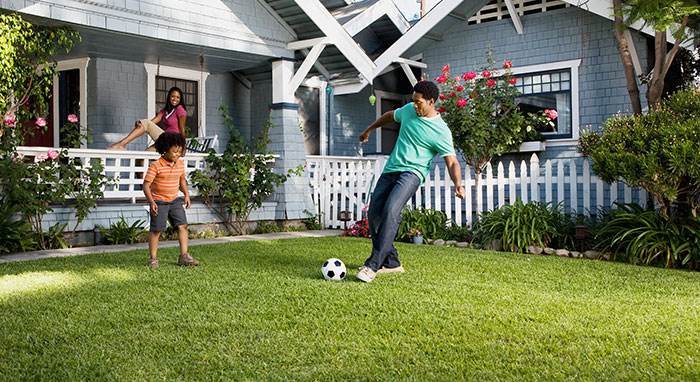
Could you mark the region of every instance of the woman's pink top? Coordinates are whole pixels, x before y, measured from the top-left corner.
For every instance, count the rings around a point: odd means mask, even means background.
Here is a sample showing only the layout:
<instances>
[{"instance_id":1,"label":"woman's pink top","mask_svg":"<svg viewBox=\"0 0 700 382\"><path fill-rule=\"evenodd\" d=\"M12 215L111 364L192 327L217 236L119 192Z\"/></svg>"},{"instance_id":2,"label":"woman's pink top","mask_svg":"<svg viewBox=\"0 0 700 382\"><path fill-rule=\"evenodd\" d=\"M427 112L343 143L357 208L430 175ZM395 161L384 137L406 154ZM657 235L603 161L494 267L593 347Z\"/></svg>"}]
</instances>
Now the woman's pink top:
<instances>
[{"instance_id":1,"label":"woman's pink top","mask_svg":"<svg viewBox=\"0 0 700 382\"><path fill-rule=\"evenodd\" d=\"M163 122L165 126L164 132L171 132L180 133L179 128L178 116L186 116L186 110L179 104L172 112L169 117L165 108L158 113L162 115Z\"/></svg>"}]
</instances>

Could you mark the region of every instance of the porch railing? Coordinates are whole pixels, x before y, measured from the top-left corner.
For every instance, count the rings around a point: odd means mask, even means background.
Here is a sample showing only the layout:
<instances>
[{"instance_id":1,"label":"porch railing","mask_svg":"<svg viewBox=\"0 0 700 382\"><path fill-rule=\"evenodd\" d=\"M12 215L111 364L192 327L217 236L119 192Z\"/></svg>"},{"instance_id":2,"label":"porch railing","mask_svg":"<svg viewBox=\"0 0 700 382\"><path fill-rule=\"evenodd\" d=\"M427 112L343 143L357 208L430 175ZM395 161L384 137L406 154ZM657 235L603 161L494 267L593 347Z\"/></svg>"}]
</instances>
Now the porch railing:
<instances>
[{"instance_id":1,"label":"porch railing","mask_svg":"<svg viewBox=\"0 0 700 382\"><path fill-rule=\"evenodd\" d=\"M482 212L514 203L518 197L524 202L535 201L562 203L567 211L573 211L587 215L611 206L616 202L646 202L647 194L645 190L630 187L622 183L606 184L592 173L589 161L581 159L548 159L542 164L534 153L528 161L489 164L479 180L479 187L475 188L475 178L468 168L463 168L463 184L467 193L465 200L455 198L452 182L444 167L436 166L409 202L412 207L418 206L443 211L460 226L466 224L471 226L475 218L477 201L481 202ZM349 211L350 222L361 219L363 206L369 202L371 193L386 161L386 157L367 158L307 156L311 186L312 198L327 227L343 227L340 211Z\"/></svg>"},{"instance_id":2,"label":"porch railing","mask_svg":"<svg viewBox=\"0 0 700 382\"><path fill-rule=\"evenodd\" d=\"M139 151L113 150L91 149L69 149L68 156L72 158L76 157L81 159L83 163L89 164L96 160L100 160L104 168L104 173L108 178L119 179L117 184L104 190L104 198L130 200L132 204L139 198L144 198L142 187L143 178L148 169L150 162L159 158L160 154L155 152ZM187 175L194 170L204 168L205 164L204 159L209 155L206 153L188 152L183 159ZM28 157L37 157L54 148L42 147L18 147L17 151ZM189 184L189 191L192 196L198 195L198 191Z\"/></svg>"}]
</instances>

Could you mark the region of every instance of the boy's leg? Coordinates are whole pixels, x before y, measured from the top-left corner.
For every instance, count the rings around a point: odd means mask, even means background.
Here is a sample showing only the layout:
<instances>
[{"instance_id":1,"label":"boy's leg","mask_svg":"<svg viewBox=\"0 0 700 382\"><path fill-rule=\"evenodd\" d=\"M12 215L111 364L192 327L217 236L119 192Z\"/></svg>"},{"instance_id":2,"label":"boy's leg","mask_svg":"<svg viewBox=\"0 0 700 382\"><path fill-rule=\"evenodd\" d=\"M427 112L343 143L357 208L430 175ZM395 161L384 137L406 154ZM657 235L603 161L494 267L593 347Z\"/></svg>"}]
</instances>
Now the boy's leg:
<instances>
[{"instance_id":1,"label":"boy's leg","mask_svg":"<svg viewBox=\"0 0 700 382\"><path fill-rule=\"evenodd\" d=\"M161 233L162 232L155 232L151 231L150 233L149 231L149 248L150 258L152 259L156 259L157 257L157 250L159 241L159 237Z\"/></svg>"},{"instance_id":2,"label":"boy's leg","mask_svg":"<svg viewBox=\"0 0 700 382\"><path fill-rule=\"evenodd\" d=\"M178 238L180 246L180 250L181 254L184 254L188 252L188 233L187 224L184 224L177 227L178 231Z\"/></svg>"},{"instance_id":3,"label":"boy's leg","mask_svg":"<svg viewBox=\"0 0 700 382\"><path fill-rule=\"evenodd\" d=\"M149 244L149 248L150 258L147 265L152 268L158 268L157 251L161 231L165 231L167 224L167 219L168 211L167 204L156 200L156 204L158 205L158 215L149 214L150 221Z\"/></svg>"},{"instance_id":4,"label":"boy's leg","mask_svg":"<svg viewBox=\"0 0 700 382\"><path fill-rule=\"evenodd\" d=\"M186 266L187 265L198 266L199 262L193 258L188 252L188 238L187 221L182 199L178 198L171 202L169 210L169 218L172 226L178 228L178 238L180 245L180 250L181 254L178 260L178 265Z\"/></svg>"}]
</instances>

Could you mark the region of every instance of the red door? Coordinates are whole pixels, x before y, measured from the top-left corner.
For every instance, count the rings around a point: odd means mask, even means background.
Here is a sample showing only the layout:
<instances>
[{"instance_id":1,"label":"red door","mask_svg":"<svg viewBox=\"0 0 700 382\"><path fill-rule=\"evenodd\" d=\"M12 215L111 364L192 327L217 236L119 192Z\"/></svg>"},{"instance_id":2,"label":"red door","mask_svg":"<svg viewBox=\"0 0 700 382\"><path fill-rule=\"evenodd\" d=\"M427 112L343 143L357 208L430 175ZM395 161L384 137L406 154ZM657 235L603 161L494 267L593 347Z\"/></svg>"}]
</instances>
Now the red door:
<instances>
[{"instance_id":1,"label":"red door","mask_svg":"<svg viewBox=\"0 0 700 382\"><path fill-rule=\"evenodd\" d=\"M28 133L24 135L25 146L54 147L54 137L53 114L53 96L51 95L48 100L48 108L49 112L45 119L47 123L45 128L41 128L36 125L34 120L24 122L25 128L33 131L33 135Z\"/></svg>"}]
</instances>

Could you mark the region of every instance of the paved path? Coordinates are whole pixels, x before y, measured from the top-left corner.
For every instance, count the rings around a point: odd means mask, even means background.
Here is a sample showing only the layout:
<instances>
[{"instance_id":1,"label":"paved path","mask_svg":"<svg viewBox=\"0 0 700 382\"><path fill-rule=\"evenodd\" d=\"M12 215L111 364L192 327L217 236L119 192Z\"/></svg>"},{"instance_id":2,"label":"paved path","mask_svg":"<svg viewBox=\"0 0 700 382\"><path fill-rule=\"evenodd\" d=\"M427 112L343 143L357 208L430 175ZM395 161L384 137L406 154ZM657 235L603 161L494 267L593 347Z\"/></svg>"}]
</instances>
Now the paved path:
<instances>
[{"instance_id":1,"label":"paved path","mask_svg":"<svg viewBox=\"0 0 700 382\"><path fill-rule=\"evenodd\" d=\"M126 251L148 249L148 243L139 243L138 244L106 245L61 249L45 250L4 255L0 255L0 263L43 259L48 258L73 256L96 253L121 252ZM249 235L233 236L205 239L193 239L189 240L189 246L212 244L250 240L271 240L293 238L303 238L314 237L337 236L343 232L339 230L317 230L315 231L283 232L275 233ZM178 247L180 242L176 241L161 241L158 248L169 247Z\"/></svg>"}]
</instances>

